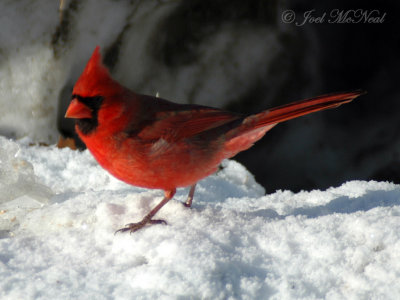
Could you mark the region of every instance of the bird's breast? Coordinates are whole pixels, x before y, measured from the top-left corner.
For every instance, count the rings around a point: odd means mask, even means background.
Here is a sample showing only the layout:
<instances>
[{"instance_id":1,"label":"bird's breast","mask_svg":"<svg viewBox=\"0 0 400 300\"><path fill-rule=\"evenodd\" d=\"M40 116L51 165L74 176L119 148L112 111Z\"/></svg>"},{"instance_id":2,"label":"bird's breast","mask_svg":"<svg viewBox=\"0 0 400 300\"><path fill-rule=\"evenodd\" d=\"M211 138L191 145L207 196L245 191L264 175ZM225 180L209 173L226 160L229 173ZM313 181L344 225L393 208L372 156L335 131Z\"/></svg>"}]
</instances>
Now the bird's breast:
<instances>
[{"instance_id":1,"label":"bird's breast","mask_svg":"<svg viewBox=\"0 0 400 300\"><path fill-rule=\"evenodd\" d=\"M186 140L171 142L161 138L150 141L144 141L138 138L131 137L124 140L116 136L112 138L106 136L101 143L99 138L93 140L87 139L85 142L88 148L101 166L117 178L132 185L149 188L168 190L179 187L184 187L192 185L201 179L215 172L220 161L214 158L212 154L206 149L200 148Z\"/></svg>"}]
</instances>

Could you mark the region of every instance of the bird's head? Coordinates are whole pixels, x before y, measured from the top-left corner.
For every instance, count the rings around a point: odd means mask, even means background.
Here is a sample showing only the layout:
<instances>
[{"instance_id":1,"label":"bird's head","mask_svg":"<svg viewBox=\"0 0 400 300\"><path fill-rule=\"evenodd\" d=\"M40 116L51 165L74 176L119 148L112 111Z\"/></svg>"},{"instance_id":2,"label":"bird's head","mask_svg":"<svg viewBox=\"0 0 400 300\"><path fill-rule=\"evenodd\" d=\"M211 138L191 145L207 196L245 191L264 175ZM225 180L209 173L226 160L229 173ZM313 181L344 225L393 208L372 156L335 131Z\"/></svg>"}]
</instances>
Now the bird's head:
<instances>
[{"instance_id":1,"label":"bird's head","mask_svg":"<svg viewBox=\"0 0 400 300\"><path fill-rule=\"evenodd\" d=\"M97 46L94 51L85 68L76 83L73 89L71 102L64 117L77 119L77 124L82 133L88 134L94 131L97 127L99 123L99 118L110 120L116 117L111 115L114 111L114 115L120 114L121 108L120 102L127 90L116 81L112 79L107 68L103 64L99 46ZM100 109L104 112L102 116L99 115ZM101 109L107 107L109 109Z\"/></svg>"}]
</instances>

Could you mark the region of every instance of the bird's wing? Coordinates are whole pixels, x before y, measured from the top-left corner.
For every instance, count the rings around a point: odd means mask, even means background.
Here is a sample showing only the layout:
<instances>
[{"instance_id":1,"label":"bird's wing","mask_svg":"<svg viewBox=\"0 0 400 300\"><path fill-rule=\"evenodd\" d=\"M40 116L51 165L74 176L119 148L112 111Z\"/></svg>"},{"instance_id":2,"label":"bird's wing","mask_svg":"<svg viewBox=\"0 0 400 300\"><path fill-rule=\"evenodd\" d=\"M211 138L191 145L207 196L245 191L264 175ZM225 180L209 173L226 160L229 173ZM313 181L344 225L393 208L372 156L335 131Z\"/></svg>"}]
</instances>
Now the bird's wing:
<instances>
[{"instance_id":1,"label":"bird's wing","mask_svg":"<svg viewBox=\"0 0 400 300\"><path fill-rule=\"evenodd\" d=\"M147 124L141 128L141 130L137 132L137 136L142 139L152 140L162 138L168 141L173 141L191 137L206 131L223 125L243 117L240 115L212 108L204 107L192 108L194 107L188 107L188 109L179 111L161 111L156 113L153 119L146 122Z\"/></svg>"}]
</instances>

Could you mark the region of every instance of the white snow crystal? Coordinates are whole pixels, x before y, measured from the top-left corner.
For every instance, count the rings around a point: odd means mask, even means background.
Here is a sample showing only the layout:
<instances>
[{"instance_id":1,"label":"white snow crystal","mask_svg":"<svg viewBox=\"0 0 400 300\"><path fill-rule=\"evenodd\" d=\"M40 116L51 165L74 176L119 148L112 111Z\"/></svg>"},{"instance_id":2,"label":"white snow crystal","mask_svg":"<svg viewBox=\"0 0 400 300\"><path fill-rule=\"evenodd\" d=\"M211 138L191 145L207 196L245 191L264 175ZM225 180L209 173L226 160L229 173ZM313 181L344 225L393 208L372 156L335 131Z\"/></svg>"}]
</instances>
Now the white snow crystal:
<instances>
[{"instance_id":1,"label":"white snow crystal","mask_svg":"<svg viewBox=\"0 0 400 300\"><path fill-rule=\"evenodd\" d=\"M5 138L0 136L0 205L1 209L0 220L0 231L5 231L18 224L20 218L24 216L30 210L40 207L49 200L52 195L52 191L43 184L38 183L34 174L32 164L19 157L20 147L14 142Z\"/></svg>"}]
</instances>

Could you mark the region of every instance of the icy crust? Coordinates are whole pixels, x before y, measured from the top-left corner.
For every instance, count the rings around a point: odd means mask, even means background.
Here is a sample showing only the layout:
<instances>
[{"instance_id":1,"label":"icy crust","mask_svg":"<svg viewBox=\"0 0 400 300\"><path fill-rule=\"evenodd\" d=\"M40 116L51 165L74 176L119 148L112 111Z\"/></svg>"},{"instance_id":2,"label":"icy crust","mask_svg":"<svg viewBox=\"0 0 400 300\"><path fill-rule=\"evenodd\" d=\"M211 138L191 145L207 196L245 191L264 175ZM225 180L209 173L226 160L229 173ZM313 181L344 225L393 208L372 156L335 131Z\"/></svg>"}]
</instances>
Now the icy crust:
<instances>
[{"instance_id":1,"label":"icy crust","mask_svg":"<svg viewBox=\"0 0 400 300\"><path fill-rule=\"evenodd\" d=\"M21 150L19 145L12 141L0 136L0 232L13 228L18 224L19 219L24 217L27 213L33 209L39 208L49 201L53 194L50 188L38 182L37 178L34 174L33 165L19 156Z\"/></svg>"},{"instance_id":2,"label":"icy crust","mask_svg":"<svg viewBox=\"0 0 400 300\"><path fill-rule=\"evenodd\" d=\"M51 147L29 146L29 140L15 142L0 137L1 181L2 200L0 207L2 224L0 244L0 299L130 299L134 298L153 299L199 298L222 299L400 299L400 185L382 182L352 181L328 190L293 193L289 191L279 191L265 195L264 191L244 167L233 161L224 161L222 170L199 183L192 210L178 203L185 200L188 189L180 189L176 197L159 212L158 217L166 220L169 225L154 225L133 234L113 234L126 223L138 220L162 199L162 191L141 189L127 185L115 179L99 167L87 151L81 152Z\"/></svg>"}]
</instances>

